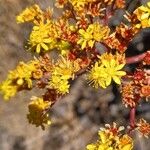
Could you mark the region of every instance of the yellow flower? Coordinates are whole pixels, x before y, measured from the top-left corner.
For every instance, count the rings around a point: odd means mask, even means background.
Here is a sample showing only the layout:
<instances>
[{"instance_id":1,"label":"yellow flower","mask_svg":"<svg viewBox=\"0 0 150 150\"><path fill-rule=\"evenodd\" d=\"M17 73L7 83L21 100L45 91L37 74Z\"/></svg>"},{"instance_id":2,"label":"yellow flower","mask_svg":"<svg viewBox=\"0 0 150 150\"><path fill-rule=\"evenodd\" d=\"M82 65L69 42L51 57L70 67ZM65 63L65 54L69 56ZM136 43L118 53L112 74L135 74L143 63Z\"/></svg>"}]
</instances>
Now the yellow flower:
<instances>
[{"instance_id":1,"label":"yellow flower","mask_svg":"<svg viewBox=\"0 0 150 150\"><path fill-rule=\"evenodd\" d=\"M96 88L100 87L98 86L105 88L106 88L105 79L106 81L105 76L107 76L107 73L106 75L105 70L103 66L99 64L101 63L97 62L95 64L90 71L90 72L88 76L89 81L90 80L92 85Z\"/></svg>"},{"instance_id":2,"label":"yellow flower","mask_svg":"<svg viewBox=\"0 0 150 150\"><path fill-rule=\"evenodd\" d=\"M70 85L69 86L68 78L66 79L62 79L64 78L60 75L56 74L57 75L52 75L50 80L50 84L49 82L50 87L54 88L55 89L56 89L59 94L64 94L69 93L69 89Z\"/></svg>"},{"instance_id":3,"label":"yellow flower","mask_svg":"<svg viewBox=\"0 0 150 150\"><path fill-rule=\"evenodd\" d=\"M110 30L107 26L104 26L98 23L94 23L93 28L92 26L93 30L93 38L97 41L99 42L103 40L108 37Z\"/></svg>"},{"instance_id":4,"label":"yellow flower","mask_svg":"<svg viewBox=\"0 0 150 150\"><path fill-rule=\"evenodd\" d=\"M35 17L37 17L37 16L42 14L42 10L40 9L38 5L34 4L36 5L30 6L32 7L27 8L20 14L16 17L17 23L22 23L32 21L34 21Z\"/></svg>"},{"instance_id":5,"label":"yellow flower","mask_svg":"<svg viewBox=\"0 0 150 150\"><path fill-rule=\"evenodd\" d=\"M29 123L36 125L37 127L40 126L43 128L41 129L45 129L45 125L50 125L51 123L51 121L49 119L49 114L45 111L50 107L51 103L49 101L45 101L41 98L35 97L33 97L31 102L30 102L28 107L29 111L29 114L27 114L27 117L29 121Z\"/></svg>"},{"instance_id":6,"label":"yellow flower","mask_svg":"<svg viewBox=\"0 0 150 150\"><path fill-rule=\"evenodd\" d=\"M87 46L91 47L91 49L94 45L95 41L93 39L92 33L93 32L89 31L89 27L86 31L84 29L80 29L79 32L80 36L81 36L78 41L77 44L81 45L82 50L83 49Z\"/></svg>"},{"instance_id":7,"label":"yellow flower","mask_svg":"<svg viewBox=\"0 0 150 150\"><path fill-rule=\"evenodd\" d=\"M90 71L89 75L88 77L91 82L95 88L98 88L99 86L105 88L110 85L112 80L114 80L116 84L121 84L121 77L127 74L126 73L125 71L120 71L124 66L125 64L123 60L120 64L121 58L118 54L116 55L109 54L105 53L106 54L101 55L99 59L100 59L99 61L95 63L95 64ZM124 59L123 57L122 59Z\"/></svg>"},{"instance_id":8,"label":"yellow flower","mask_svg":"<svg viewBox=\"0 0 150 150\"><path fill-rule=\"evenodd\" d=\"M69 87L70 87L69 83L69 79L73 79L74 77L74 73L78 71L79 70L79 66L77 66L76 62L72 62L66 58L62 57L61 57L54 66L51 71L51 75L49 85L50 87L56 89L56 91L60 94L65 94L69 92Z\"/></svg>"},{"instance_id":9,"label":"yellow flower","mask_svg":"<svg viewBox=\"0 0 150 150\"><path fill-rule=\"evenodd\" d=\"M132 138L127 135L124 135L120 138L119 143L119 149L122 150L132 150L133 148L133 142Z\"/></svg>"},{"instance_id":10,"label":"yellow flower","mask_svg":"<svg viewBox=\"0 0 150 150\"><path fill-rule=\"evenodd\" d=\"M32 60L34 61L30 61L27 63L21 62L20 61L18 65L14 70L10 71L7 77L7 79L0 84L0 90L4 96L4 99L9 99L9 98L14 96L22 87L22 89L25 88L31 88L32 86L32 73L36 71L37 67L38 64L39 66L39 61L37 60Z\"/></svg>"},{"instance_id":11,"label":"yellow flower","mask_svg":"<svg viewBox=\"0 0 150 150\"><path fill-rule=\"evenodd\" d=\"M98 136L99 134L99 138L98 140L95 144L91 144L87 145L87 150L115 150L115 148L114 148L116 145L118 141L118 137L117 136L113 136L112 133L108 133L105 131L99 131L99 132Z\"/></svg>"},{"instance_id":12,"label":"yellow flower","mask_svg":"<svg viewBox=\"0 0 150 150\"><path fill-rule=\"evenodd\" d=\"M141 23L136 25L136 27L139 28L143 27L142 28L150 27L150 2L148 2L146 6L141 6L137 8L134 12L134 13L137 17L140 22Z\"/></svg>"},{"instance_id":13,"label":"yellow flower","mask_svg":"<svg viewBox=\"0 0 150 150\"><path fill-rule=\"evenodd\" d=\"M63 55L67 55L69 51L70 47L70 46L69 42L61 40L61 41L57 43L57 48L61 53Z\"/></svg>"},{"instance_id":14,"label":"yellow flower","mask_svg":"<svg viewBox=\"0 0 150 150\"><path fill-rule=\"evenodd\" d=\"M80 37L77 43L80 44L82 49L83 49L87 46L91 47L91 48L93 47L95 42L99 42L104 40L109 34L109 30L110 31L108 27L106 26L104 26L98 23L93 23L95 24L90 24L88 28L86 30L82 29L79 30Z\"/></svg>"},{"instance_id":15,"label":"yellow flower","mask_svg":"<svg viewBox=\"0 0 150 150\"><path fill-rule=\"evenodd\" d=\"M133 141L127 134L123 135L119 132L121 131L120 128L122 129L122 127L117 128L116 126L112 126L112 128L110 125L110 128L104 128L100 130L98 134L99 136L99 138L97 142L96 143L87 145L87 150L133 150ZM116 125L115 123L114 125Z\"/></svg>"},{"instance_id":16,"label":"yellow flower","mask_svg":"<svg viewBox=\"0 0 150 150\"><path fill-rule=\"evenodd\" d=\"M53 49L55 47L56 43L56 42L55 38L50 37L54 35L50 35L51 32L49 31L52 29L52 25L48 20L48 22L44 24L45 23L41 23L38 25L34 26L32 31L30 35L29 44L30 46L31 44L31 49L34 49L35 48L37 53L40 53L41 51L42 50L46 52L47 51L50 49Z\"/></svg>"},{"instance_id":17,"label":"yellow flower","mask_svg":"<svg viewBox=\"0 0 150 150\"><path fill-rule=\"evenodd\" d=\"M57 61L54 68L53 72L54 74L58 74L62 76L62 79L67 79L75 77L74 76L74 72L79 71L75 69L77 68L74 68L74 62L70 61L69 59L64 57L60 57Z\"/></svg>"},{"instance_id":18,"label":"yellow flower","mask_svg":"<svg viewBox=\"0 0 150 150\"><path fill-rule=\"evenodd\" d=\"M7 100L16 95L18 89L16 85L13 85L11 80L8 79L4 81L0 84L0 91L3 95L4 99Z\"/></svg>"},{"instance_id":19,"label":"yellow flower","mask_svg":"<svg viewBox=\"0 0 150 150\"><path fill-rule=\"evenodd\" d=\"M106 77L107 78L106 82L106 86L110 85L112 80L113 80L116 82L114 83L121 84L121 77L127 74L125 73L127 72L121 71L120 71L124 66L126 64L119 64L115 59L111 59L109 62L105 60L102 61L102 65L104 65L106 74L107 74Z\"/></svg>"},{"instance_id":20,"label":"yellow flower","mask_svg":"<svg viewBox=\"0 0 150 150\"><path fill-rule=\"evenodd\" d=\"M17 66L15 70L9 72L8 77L8 79L12 80L13 83L16 79L16 85L20 86L24 84L27 84L28 88L31 88L32 86L32 82L31 78L32 76L32 72L36 70L36 66L33 64L37 61L30 61L29 63L25 64L24 62L20 62L18 66Z\"/></svg>"}]
</instances>

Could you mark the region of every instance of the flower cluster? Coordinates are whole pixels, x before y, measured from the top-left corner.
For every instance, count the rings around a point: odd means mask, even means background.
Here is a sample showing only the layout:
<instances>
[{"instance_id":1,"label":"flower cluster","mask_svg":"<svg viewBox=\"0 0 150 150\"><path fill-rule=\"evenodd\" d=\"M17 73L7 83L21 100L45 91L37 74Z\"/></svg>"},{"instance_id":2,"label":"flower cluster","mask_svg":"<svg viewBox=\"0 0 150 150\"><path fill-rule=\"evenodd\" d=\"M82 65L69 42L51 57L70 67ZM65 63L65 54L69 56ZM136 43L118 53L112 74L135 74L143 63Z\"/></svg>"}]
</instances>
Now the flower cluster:
<instances>
[{"instance_id":1,"label":"flower cluster","mask_svg":"<svg viewBox=\"0 0 150 150\"><path fill-rule=\"evenodd\" d=\"M115 123L111 126L107 124L105 129L100 129L98 141L94 144L88 144L87 150L133 150L133 139L127 134L136 129L146 137L148 137L150 133L150 124L143 119L138 122L135 121L135 109L142 99L150 100L150 72L149 68L150 62L150 50L139 55L131 57L126 57L127 51L126 51L129 44L137 33L138 33L144 28L150 27L150 2L143 6L139 7L131 14L126 11L124 18L119 25L113 28L110 27L109 21L117 10L120 9L125 8L125 0L56 0L55 6L58 8L63 8L62 13L58 18L53 13L53 9L49 8L43 10L36 4L27 8L16 17L17 23L24 23L28 22L32 23L33 27L26 45L26 49L34 55L34 59L27 62L20 62L15 69L9 72L7 79L0 84L0 91L3 95L4 99L9 99L14 96L19 92L23 90L30 90L34 88L41 89L43 90L42 96L32 98L28 105L29 113L27 114L28 122L43 129L48 125L51 124L48 111L55 103L57 99L69 92L71 85L71 81L84 74L87 79L93 87L97 88L101 87L105 89L114 82L120 86L123 104L130 109L130 123L127 129L128 132L124 134L120 131L124 128L120 127L118 128ZM127 70L125 66L128 68L128 64L137 63L138 61L138 66L134 71Z\"/></svg>"},{"instance_id":2,"label":"flower cluster","mask_svg":"<svg viewBox=\"0 0 150 150\"><path fill-rule=\"evenodd\" d=\"M127 74L126 73L126 72L120 70L124 67L125 63L124 56L118 54L114 55L106 53L99 57L99 61L96 62L92 68L89 73L89 77L88 77L94 87L99 88L97 87L101 87L105 88L110 85L112 80L116 83L119 84L121 84L121 77Z\"/></svg>"},{"instance_id":3,"label":"flower cluster","mask_svg":"<svg viewBox=\"0 0 150 150\"><path fill-rule=\"evenodd\" d=\"M123 128L124 127L120 127L118 128L114 122L113 126L111 126L107 124L105 128L100 129L99 134L98 132L99 137L98 141L94 144L91 144L87 145L87 150L133 150L133 142L132 138L128 135L126 134L122 134L121 131Z\"/></svg>"},{"instance_id":4,"label":"flower cluster","mask_svg":"<svg viewBox=\"0 0 150 150\"><path fill-rule=\"evenodd\" d=\"M13 84L12 85L12 81L8 79L7 79L1 83L0 86L0 91L3 95L3 98L6 100L8 100L12 97L16 95L18 88L18 86Z\"/></svg>"},{"instance_id":5,"label":"flower cluster","mask_svg":"<svg viewBox=\"0 0 150 150\"><path fill-rule=\"evenodd\" d=\"M38 60L32 60L34 61L29 61L27 64L23 62L20 62L16 68L12 71L10 71L7 77L7 79L0 84L0 90L4 96L4 99L9 99L9 98L14 96L17 92L18 91L22 89L30 89L32 86L32 74L36 69L37 64L39 63Z\"/></svg>"},{"instance_id":6,"label":"flower cluster","mask_svg":"<svg viewBox=\"0 0 150 150\"><path fill-rule=\"evenodd\" d=\"M35 18L40 18L40 16L42 13L42 11L39 6L35 4L36 5L34 5L30 7L25 9L21 14L17 16L17 21L18 23L31 22L35 20Z\"/></svg>"},{"instance_id":7,"label":"flower cluster","mask_svg":"<svg viewBox=\"0 0 150 150\"><path fill-rule=\"evenodd\" d=\"M29 45L31 45L31 49L35 49L37 53L40 53L43 48L43 51L47 51L51 48L54 48L55 44L56 43L54 38L51 38L50 34L50 30L52 25L50 22L45 23L47 24L41 23L40 24L33 27L33 31L31 32L29 41Z\"/></svg>"},{"instance_id":8,"label":"flower cluster","mask_svg":"<svg viewBox=\"0 0 150 150\"><path fill-rule=\"evenodd\" d=\"M111 34L106 38L105 37L104 43L111 49L115 49L121 53L124 53L126 51L128 44L132 39L137 32L137 30L131 26L128 26L123 23L121 23L117 28L116 26L116 31Z\"/></svg>"},{"instance_id":9,"label":"flower cluster","mask_svg":"<svg viewBox=\"0 0 150 150\"><path fill-rule=\"evenodd\" d=\"M70 87L69 83L69 79L74 79L75 73L76 72L80 69L80 68L79 64L75 61L73 62L69 60L62 57L61 57L55 65L51 71L50 81L49 84L50 88L52 88L56 90L59 94L65 94L69 92L69 87Z\"/></svg>"},{"instance_id":10,"label":"flower cluster","mask_svg":"<svg viewBox=\"0 0 150 150\"><path fill-rule=\"evenodd\" d=\"M103 41L109 34L109 28L105 26L103 26L98 23L93 23L95 24L90 24L86 30L82 29L79 30L80 37L77 43L80 44L82 49L84 49L86 47L91 47L91 49L94 45L94 44L96 41L99 42Z\"/></svg>"},{"instance_id":11,"label":"flower cluster","mask_svg":"<svg viewBox=\"0 0 150 150\"><path fill-rule=\"evenodd\" d=\"M146 6L141 6L136 9L134 13L137 17L139 21L139 23L137 23L136 27L139 28L143 28L150 27L150 2L148 2Z\"/></svg>"},{"instance_id":12,"label":"flower cluster","mask_svg":"<svg viewBox=\"0 0 150 150\"><path fill-rule=\"evenodd\" d=\"M148 138L149 135L150 137L150 123L146 122L146 120L142 119L141 118L137 124L137 130L143 135Z\"/></svg>"},{"instance_id":13,"label":"flower cluster","mask_svg":"<svg viewBox=\"0 0 150 150\"><path fill-rule=\"evenodd\" d=\"M132 77L130 76L126 76L126 78L129 78L126 82L122 84L122 97L123 103L126 107L130 106L128 107L135 107L138 103L139 105L139 101L143 98L147 98L145 99L148 100L150 95L150 85L149 81L148 81L150 77L148 73L146 71L139 69L135 71Z\"/></svg>"},{"instance_id":14,"label":"flower cluster","mask_svg":"<svg viewBox=\"0 0 150 150\"><path fill-rule=\"evenodd\" d=\"M28 108L29 110L29 114L27 114L27 117L29 121L29 123L34 124L38 127L39 126L43 127L41 128L44 129L45 129L45 126L43 125L50 125L51 123L51 121L49 119L49 113L48 115L47 110L50 106L52 104L48 101L44 101L42 98L34 97L30 100L32 100L29 104Z\"/></svg>"}]
</instances>

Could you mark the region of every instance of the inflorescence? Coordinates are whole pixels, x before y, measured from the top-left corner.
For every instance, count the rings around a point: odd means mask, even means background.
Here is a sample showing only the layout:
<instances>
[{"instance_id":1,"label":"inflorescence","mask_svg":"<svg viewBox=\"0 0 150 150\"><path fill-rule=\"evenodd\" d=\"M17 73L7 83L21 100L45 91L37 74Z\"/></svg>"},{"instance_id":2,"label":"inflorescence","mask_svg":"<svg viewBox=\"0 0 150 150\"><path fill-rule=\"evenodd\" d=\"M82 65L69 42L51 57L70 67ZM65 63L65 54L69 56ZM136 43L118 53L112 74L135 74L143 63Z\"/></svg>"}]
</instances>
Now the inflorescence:
<instances>
[{"instance_id":1,"label":"inflorescence","mask_svg":"<svg viewBox=\"0 0 150 150\"><path fill-rule=\"evenodd\" d=\"M126 11L123 17L125 21L123 21L113 29L109 25L109 20L117 9L125 9L125 0L60 0L56 0L55 6L58 10L63 8L62 15L56 18L54 15L53 9L49 8L43 10L36 4L25 9L16 17L17 23L32 23L33 27L25 48L34 55L34 59L27 62L19 62L16 68L8 73L7 79L0 84L0 91L5 99L8 100L13 97L19 92L23 90L30 90L34 88L44 89L45 93L39 97L32 97L28 105L29 113L27 114L27 118L31 124L42 127L42 129L51 124L49 116L49 111L58 98L68 93L70 89L70 82L82 74L84 73L89 84L96 88L106 88L114 82L119 86L122 96L122 102L124 106L130 108L130 123L128 132L122 132L123 127L118 127L114 122L112 126L106 124L106 128L100 129L98 141L94 144L90 144L87 146L87 150L133 150L133 140L130 135L130 131L137 130L147 138L150 134L150 124L142 118L138 121L135 120L135 111L137 106L144 100L148 101L150 97L150 70L147 69L150 64L150 50L140 55L129 58L126 57L126 52L128 45L136 34L140 32L142 29L150 27L150 2L142 6L140 6L131 14ZM132 72L126 71L126 65L139 62L139 66ZM57 56L54 60L50 55L52 51L56 52ZM102 48L98 49L98 44L102 46Z\"/></svg>"}]
</instances>

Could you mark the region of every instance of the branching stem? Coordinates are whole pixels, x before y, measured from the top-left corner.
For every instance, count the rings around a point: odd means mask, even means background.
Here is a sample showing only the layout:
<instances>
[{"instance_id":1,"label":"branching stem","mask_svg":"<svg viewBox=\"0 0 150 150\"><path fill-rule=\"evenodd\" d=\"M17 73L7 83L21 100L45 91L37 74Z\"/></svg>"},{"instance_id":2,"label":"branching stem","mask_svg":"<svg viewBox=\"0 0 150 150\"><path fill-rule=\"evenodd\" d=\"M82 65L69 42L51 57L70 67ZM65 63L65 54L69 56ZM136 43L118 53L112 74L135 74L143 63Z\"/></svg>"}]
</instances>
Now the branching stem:
<instances>
[{"instance_id":1,"label":"branching stem","mask_svg":"<svg viewBox=\"0 0 150 150\"><path fill-rule=\"evenodd\" d=\"M130 64L137 63L143 60L146 55L146 52L132 57L127 57L126 60L126 64Z\"/></svg>"}]
</instances>

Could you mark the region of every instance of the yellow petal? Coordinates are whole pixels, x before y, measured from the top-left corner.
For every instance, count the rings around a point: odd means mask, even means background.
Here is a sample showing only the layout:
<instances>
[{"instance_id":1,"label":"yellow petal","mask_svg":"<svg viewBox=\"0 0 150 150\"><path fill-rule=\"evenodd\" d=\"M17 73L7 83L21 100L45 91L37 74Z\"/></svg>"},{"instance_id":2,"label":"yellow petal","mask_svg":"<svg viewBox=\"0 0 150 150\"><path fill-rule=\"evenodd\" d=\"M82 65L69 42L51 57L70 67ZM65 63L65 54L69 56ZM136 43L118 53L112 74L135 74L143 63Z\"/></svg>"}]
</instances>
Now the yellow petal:
<instances>
[{"instance_id":1,"label":"yellow petal","mask_svg":"<svg viewBox=\"0 0 150 150\"><path fill-rule=\"evenodd\" d=\"M111 80L112 80L110 76L106 79L106 86L109 86L111 84Z\"/></svg>"},{"instance_id":2,"label":"yellow petal","mask_svg":"<svg viewBox=\"0 0 150 150\"><path fill-rule=\"evenodd\" d=\"M91 40L88 42L88 45L92 48L94 44L95 41Z\"/></svg>"},{"instance_id":3,"label":"yellow petal","mask_svg":"<svg viewBox=\"0 0 150 150\"><path fill-rule=\"evenodd\" d=\"M149 13L143 13L145 14L141 15L141 19L144 20L144 19L148 19L148 18L150 15Z\"/></svg>"},{"instance_id":4,"label":"yellow petal","mask_svg":"<svg viewBox=\"0 0 150 150\"><path fill-rule=\"evenodd\" d=\"M127 144L129 145L125 145L122 149L123 150L132 150L133 147L132 144Z\"/></svg>"},{"instance_id":5,"label":"yellow petal","mask_svg":"<svg viewBox=\"0 0 150 150\"><path fill-rule=\"evenodd\" d=\"M118 65L115 69L117 70L121 70L125 65L126 64L122 64Z\"/></svg>"},{"instance_id":6,"label":"yellow petal","mask_svg":"<svg viewBox=\"0 0 150 150\"><path fill-rule=\"evenodd\" d=\"M122 76L126 75L126 72L122 71L117 71L115 74L115 75Z\"/></svg>"},{"instance_id":7,"label":"yellow petal","mask_svg":"<svg viewBox=\"0 0 150 150\"><path fill-rule=\"evenodd\" d=\"M112 147L110 147L106 150L114 150L114 148Z\"/></svg>"},{"instance_id":8,"label":"yellow petal","mask_svg":"<svg viewBox=\"0 0 150 150\"><path fill-rule=\"evenodd\" d=\"M79 39L77 42L77 44L81 44L83 41L83 39Z\"/></svg>"},{"instance_id":9,"label":"yellow petal","mask_svg":"<svg viewBox=\"0 0 150 150\"><path fill-rule=\"evenodd\" d=\"M42 43L41 44L42 48L47 51L48 50L48 46L46 44Z\"/></svg>"},{"instance_id":10,"label":"yellow petal","mask_svg":"<svg viewBox=\"0 0 150 150\"><path fill-rule=\"evenodd\" d=\"M140 10L144 11L144 12L148 11L148 8L144 6L140 6L139 9Z\"/></svg>"},{"instance_id":11,"label":"yellow petal","mask_svg":"<svg viewBox=\"0 0 150 150\"><path fill-rule=\"evenodd\" d=\"M94 144L90 144L89 145L88 144L86 148L88 149L86 150L95 150L96 146Z\"/></svg>"},{"instance_id":12,"label":"yellow petal","mask_svg":"<svg viewBox=\"0 0 150 150\"><path fill-rule=\"evenodd\" d=\"M39 30L39 26L35 26L34 25L33 30Z\"/></svg>"},{"instance_id":13,"label":"yellow petal","mask_svg":"<svg viewBox=\"0 0 150 150\"><path fill-rule=\"evenodd\" d=\"M116 76L113 76L113 80L116 82L114 83L121 84L120 78Z\"/></svg>"},{"instance_id":14,"label":"yellow petal","mask_svg":"<svg viewBox=\"0 0 150 150\"><path fill-rule=\"evenodd\" d=\"M81 35L84 35L85 31L82 29L80 29L79 32Z\"/></svg>"},{"instance_id":15,"label":"yellow petal","mask_svg":"<svg viewBox=\"0 0 150 150\"><path fill-rule=\"evenodd\" d=\"M107 137L106 138L106 133L102 131L101 131L98 133L102 142L102 143L106 143Z\"/></svg>"},{"instance_id":16,"label":"yellow petal","mask_svg":"<svg viewBox=\"0 0 150 150\"><path fill-rule=\"evenodd\" d=\"M142 19L141 24L143 28L148 27L148 20L146 19L144 20L143 21Z\"/></svg>"},{"instance_id":17,"label":"yellow petal","mask_svg":"<svg viewBox=\"0 0 150 150\"><path fill-rule=\"evenodd\" d=\"M86 46L86 42L85 40L82 44L81 48L84 49Z\"/></svg>"},{"instance_id":18,"label":"yellow petal","mask_svg":"<svg viewBox=\"0 0 150 150\"><path fill-rule=\"evenodd\" d=\"M101 87L105 89L106 87L105 82L102 80L98 82Z\"/></svg>"},{"instance_id":19,"label":"yellow petal","mask_svg":"<svg viewBox=\"0 0 150 150\"><path fill-rule=\"evenodd\" d=\"M41 47L39 43L36 48L36 52L39 53L40 53L40 52Z\"/></svg>"},{"instance_id":20,"label":"yellow petal","mask_svg":"<svg viewBox=\"0 0 150 150\"><path fill-rule=\"evenodd\" d=\"M108 61L104 60L102 60L102 62L106 68L110 66Z\"/></svg>"},{"instance_id":21,"label":"yellow petal","mask_svg":"<svg viewBox=\"0 0 150 150\"><path fill-rule=\"evenodd\" d=\"M148 2L147 5L150 9L150 2Z\"/></svg>"},{"instance_id":22,"label":"yellow petal","mask_svg":"<svg viewBox=\"0 0 150 150\"><path fill-rule=\"evenodd\" d=\"M116 64L116 61L113 59L111 59L110 64L113 69Z\"/></svg>"},{"instance_id":23,"label":"yellow petal","mask_svg":"<svg viewBox=\"0 0 150 150\"><path fill-rule=\"evenodd\" d=\"M46 43L50 43L52 41L49 37L49 39L44 39L43 42Z\"/></svg>"},{"instance_id":24,"label":"yellow petal","mask_svg":"<svg viewBox=\"0 0 150 150\"><path fill-rule=\"evenodd\" d=\"M141 26L141 24L136 24L135 26L136 28L140 28Z\"/></svg>"}]
</instances>

